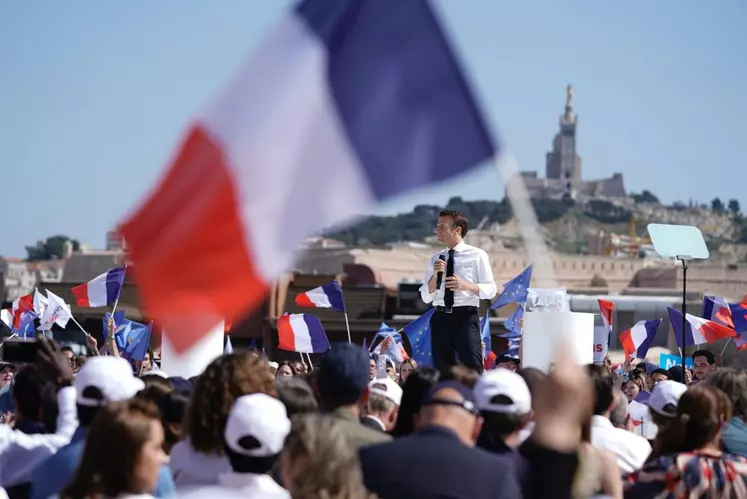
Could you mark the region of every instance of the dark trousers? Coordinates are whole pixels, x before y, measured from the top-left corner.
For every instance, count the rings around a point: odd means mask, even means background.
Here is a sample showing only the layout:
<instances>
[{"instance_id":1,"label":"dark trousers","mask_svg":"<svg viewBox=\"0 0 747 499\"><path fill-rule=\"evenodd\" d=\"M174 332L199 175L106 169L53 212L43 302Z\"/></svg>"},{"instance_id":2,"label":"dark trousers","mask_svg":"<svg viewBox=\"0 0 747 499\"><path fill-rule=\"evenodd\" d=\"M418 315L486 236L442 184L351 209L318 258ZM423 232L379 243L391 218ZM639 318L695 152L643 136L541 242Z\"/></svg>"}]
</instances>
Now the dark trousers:
<instances>
[{"instance_id":1,"label":"dark trousers","mask_svg":"<svg viewBox=\"0 0 747 499\"><path fill-rule=\"evenodd\" d=\"M457 355L459 362L470 368L474 369L479 373L483 372L483 359L478 309L474 307L454 307L450 314L437 308L430 321L432 354L434 367L440 370L457 364Z\"/></svg>"}]
</instances>

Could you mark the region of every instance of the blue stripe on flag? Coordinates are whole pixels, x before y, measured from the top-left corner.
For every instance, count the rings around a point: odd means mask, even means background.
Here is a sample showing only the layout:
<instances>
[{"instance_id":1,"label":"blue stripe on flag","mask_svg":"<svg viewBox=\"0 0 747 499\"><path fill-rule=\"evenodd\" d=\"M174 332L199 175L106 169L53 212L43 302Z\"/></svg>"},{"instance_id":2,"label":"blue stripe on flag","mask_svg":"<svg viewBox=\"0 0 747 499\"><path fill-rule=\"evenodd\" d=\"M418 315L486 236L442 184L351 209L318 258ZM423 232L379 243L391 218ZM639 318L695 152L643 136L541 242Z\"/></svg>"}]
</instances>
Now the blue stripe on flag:
<instances>
[{"instance_id":1,"label":"blue stripe on flag","mask_svg":"<svg viewBox=\"0 0 747 499\"><path fill-rule=\"evenodd\" d=\"M330 349L329 341L320 321L318 317L308 314L303 314L304 321L306 324L309 332L313 353L320 353L325 352Z\"/></svg>"},{"instance_id":2,"label":"blue stripe on flag","mask_svg":"<svg viewBox=\"0 0 747 499\"><path fill-rule=\"evenodd\" d=\"M381 199L405 190L425 185L451 177L495 156L496 149L455 57L427 0L304 0L295 10L328 51L327 77L340 118L376 197Z\"/></svg>"},{"instance_id":3,"label":"blue stripe on flag","mask_svg":"<svg viewBox=\"0 0 747 499\"><path fill-rule=\"evenodd\" d=\"M107 298L107 304L110 305L116 301L119 296L124 278L124 268L116 268L110 270L107 274L106 282Z\"/></svg>"},{"instance_id":4,"label":"blue stripe on flag","mask_svg":"<svg viewBox=\"0 0 747 499\"><path fill-rule=\"evenodd\" d=\"M337 311L344 312L345 310L345 306L343 296L342 288L337 280L334 280L321 286L325 294L328 298L332 309Z\"/></svg>"}]
</instances>

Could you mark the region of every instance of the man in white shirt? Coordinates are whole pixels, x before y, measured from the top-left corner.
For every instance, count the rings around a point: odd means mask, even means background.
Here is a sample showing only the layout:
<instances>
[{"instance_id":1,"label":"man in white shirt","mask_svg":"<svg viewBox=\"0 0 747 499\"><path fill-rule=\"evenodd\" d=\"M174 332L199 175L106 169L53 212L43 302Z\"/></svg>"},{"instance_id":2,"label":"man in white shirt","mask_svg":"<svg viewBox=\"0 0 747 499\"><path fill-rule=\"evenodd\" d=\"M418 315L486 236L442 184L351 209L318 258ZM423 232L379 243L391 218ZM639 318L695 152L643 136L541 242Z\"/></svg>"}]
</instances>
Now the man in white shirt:
<instances>
[{"instance_id":1,"label":"man in white shirt","mask_svg":"<svg viewBox=\"0 0 747 499\"><path fill-rule=\"evenodd\" d=\"M431 257L424 284L420 288L421 297L425 303L431 303L437 308L430 321L433 362L436 369L443 369L456 364L456 355L460 362L480 373L484 369L481 342L478 309L480 299L490 300L496 295L497 289L487 253L483 250L466 244L463 240L468 230L468 219L456 211L442 210L439 215L435 232L439 240L446 246L447 250L437 253Z\"/></svg>"},{"instance_id":2,"label":"man in white shirt","mask_svg":"<svg viewBox=\"0 0 747 499\"><path fill-rule=\"evenodd\" d=\"M651 452L651 447L648 441L644 438L624 429L614 427L609 417L615 405L614 384L614 379L605 366L588 365L587 370L592 380L595 391L594 413L591 424L591 442L593 446L612 454L615 458L621 473L629 473L641 468Z\"/></svg>"}]
</instances>

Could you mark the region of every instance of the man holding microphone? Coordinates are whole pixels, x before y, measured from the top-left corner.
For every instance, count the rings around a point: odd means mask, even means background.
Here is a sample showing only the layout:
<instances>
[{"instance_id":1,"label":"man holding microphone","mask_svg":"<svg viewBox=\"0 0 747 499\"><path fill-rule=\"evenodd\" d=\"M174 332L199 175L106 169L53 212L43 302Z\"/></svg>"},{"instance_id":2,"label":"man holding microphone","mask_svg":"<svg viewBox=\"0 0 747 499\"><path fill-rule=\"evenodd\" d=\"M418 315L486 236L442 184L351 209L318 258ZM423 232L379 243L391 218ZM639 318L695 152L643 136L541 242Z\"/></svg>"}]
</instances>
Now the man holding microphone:
<instances>
[{"instance_id":1,"label":"man holding microphone","mask_svg":"<svg viewBox=\"0 0 747 499\"><path fill-rule=\"evenodd\" d=\"M420 287L421 297L425 303L433 303L436 309L430 320L432 353L435 368L442 369L457 364L457 355L460 362L480 373L484 370L478 308L480 299L492 300L497 293L497 289L487 253L483 250L466 244L463 240L468 230L468 220L458 212L450 210L444 210L439 213L438 222L435 231L438 238L447 248L431 257L424 284Z\"/></svg>"}]
</instances>

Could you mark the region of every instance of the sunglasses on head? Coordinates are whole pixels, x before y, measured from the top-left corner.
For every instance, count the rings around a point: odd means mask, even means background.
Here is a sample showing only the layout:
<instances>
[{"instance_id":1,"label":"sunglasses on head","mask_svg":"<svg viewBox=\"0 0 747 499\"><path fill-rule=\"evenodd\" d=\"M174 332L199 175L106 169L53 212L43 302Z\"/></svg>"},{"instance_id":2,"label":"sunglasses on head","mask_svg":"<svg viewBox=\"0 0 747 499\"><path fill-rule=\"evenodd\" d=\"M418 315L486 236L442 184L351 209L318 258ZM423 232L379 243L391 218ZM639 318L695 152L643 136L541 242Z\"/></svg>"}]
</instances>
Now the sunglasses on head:
<instances>
[{"instance_id":1,"label":"sunglasses on head","mask_svg":"<svg viewBox=\"0 0 747 499\"><path fill-rule=\"evenodd\" d=\"M448 400L440 399L434 399L430 401L425 405L442 405L458 407L463 409L473 415L477 417L480 413L476 406L472 402L467 400L459 401Z\"/></svg>"}]
</instances>

